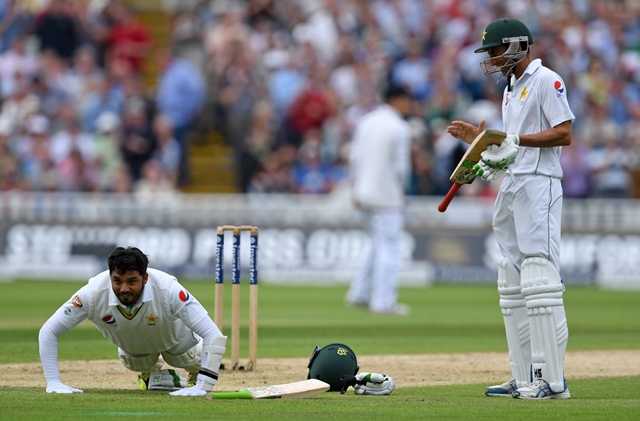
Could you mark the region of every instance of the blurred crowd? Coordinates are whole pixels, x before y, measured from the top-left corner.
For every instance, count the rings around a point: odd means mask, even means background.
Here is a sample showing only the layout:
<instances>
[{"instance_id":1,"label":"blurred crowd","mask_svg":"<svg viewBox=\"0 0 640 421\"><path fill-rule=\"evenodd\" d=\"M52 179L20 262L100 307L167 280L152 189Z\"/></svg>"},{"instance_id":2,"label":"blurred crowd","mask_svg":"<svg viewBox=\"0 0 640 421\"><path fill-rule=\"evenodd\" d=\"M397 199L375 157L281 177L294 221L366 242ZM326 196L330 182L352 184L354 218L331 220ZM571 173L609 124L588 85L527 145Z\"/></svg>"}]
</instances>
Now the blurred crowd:
<instances>
[{"instance_id":1,"label":"blurred crowd","mask_svg":"<svg viewBox=\"0 0 640 421\"><path fill-rule=\"evenodd\" d=\"M26 1L0 0L0 189L139 192L176 191L189 183L187 145L209 131L220 132L233 151L239 191L320 194L335 192L346 183L350 137L359 118L379 103L381 91L391 83L407 86L415 96L413 116L413 174L409 188L411 195L442 195L450 188L449 176L467 145L445 133L450 120L461 119L474 123L485 118L488 128L502 128L500 108L502 89L484 75L478 63L485 57L472 51L480 44L483 27L500 16L513 16L525 22L534 34L532 53L564 78L575 119L573 145L562 149L565 197L640 197L640 3L633 0L509 0L189 0L161 2L171 16L170 45L154 49L151 31L135 9L115 0L72 0ZM463 194L494 196L497 187L476 181ZM151 61L160 71L151 83L142 76Z\"/></svg>"}]
</instances>

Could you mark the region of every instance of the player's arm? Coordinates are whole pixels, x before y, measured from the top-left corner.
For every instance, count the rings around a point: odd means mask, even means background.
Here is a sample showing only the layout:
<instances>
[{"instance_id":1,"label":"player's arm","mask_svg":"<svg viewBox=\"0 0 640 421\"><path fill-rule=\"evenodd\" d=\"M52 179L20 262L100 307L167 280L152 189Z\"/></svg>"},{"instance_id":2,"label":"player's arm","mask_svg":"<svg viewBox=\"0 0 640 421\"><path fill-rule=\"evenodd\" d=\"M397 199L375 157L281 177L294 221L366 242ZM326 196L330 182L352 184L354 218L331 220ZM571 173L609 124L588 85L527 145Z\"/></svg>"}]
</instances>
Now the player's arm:
<instances>
[{"instance_id":1,"label":"player's arm","mask_svg":"<svg viewBox=\"0 0 640 421\"><path fill-rule=\"evenodd\" d=\"M571 144L572 138L572 121L567 120L550 129L545 130L538 133L525 135L519 135L520 142L520 146L533 147L545 147L566 146Z\"/></svg>"},{"instance_id":2,"label":"player's arm","mask_svg":"<svg viewBox=\"0 0 640 421\"><path fill-rule=\"evenodd\" d=\"M63 394L78 393L82 393L82 390L66 385L61 381L58 363L58 336L74 327L82 321L86 319L88 314L82 303L81 295L76 294L53 314L41 328L39 334L39 353L45 376L47 382L46 393L59 393Z\"/></svg>"}]
</instances>

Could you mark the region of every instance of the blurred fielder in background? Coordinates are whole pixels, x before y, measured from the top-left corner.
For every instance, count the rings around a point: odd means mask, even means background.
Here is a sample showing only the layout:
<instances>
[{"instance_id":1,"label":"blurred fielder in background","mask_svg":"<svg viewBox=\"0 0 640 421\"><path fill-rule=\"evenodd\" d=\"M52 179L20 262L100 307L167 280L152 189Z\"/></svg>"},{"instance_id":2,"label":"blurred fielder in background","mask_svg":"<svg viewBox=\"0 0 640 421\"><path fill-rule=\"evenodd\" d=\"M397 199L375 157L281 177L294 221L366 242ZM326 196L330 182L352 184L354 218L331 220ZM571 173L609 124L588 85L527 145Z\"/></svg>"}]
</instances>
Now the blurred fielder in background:
<instances>
[{"instance_id":1,"label":"blurred fielder in background","mask_svg":"<svg viewBox=\"0 0 640 421\"><path fill-rule=\"evenodd\" d=\"M62 383L58 366L58 336L76 326L85 319L92 321L105 337L118 346L118 355L123 365L130 370L139 372L139 385L141 389L156 389L176 390L170 394L178 396L205 396L217 382L220 363L226 348L226 338L210 318L202 305L172 276L161 271L148 268L148 257L135 247L123 248L118 246L108 258L108 269L94 277L54 313L40 330L39 339L40 356L47 382L46 392L51 393L83 393L81 390ZM160 370L165 362L172 366L185 369L189 373L187 381L174 370Z\"/></svg>"},{"instance_id":2,"label":"blurred fielder in background","mask_svg":"<svg viewBox=\"0 0 640 421\"><path fill-rule=\"evenodd\" d=\"M509 135L501 145L483 152L481 161L474 168L478 176L491 183L506 174L496 199L493 219L494 233L503 256L498 267L498 289L505 326L513 379L503 384L487 388L485 394L489 396L504 396L531 399L565 399L570 397L563 369L568 333L563 297L564 285L559 274L559 263L563 191L561 185L563 173L560 164L561 147L571 143L574 116L568 105L565 83L558 74L543 66L540 59L532 59L529 48L533 38L528 28L517 19L501 18L489 24L482 33L482 46L474 52L487 52L490 58L480 62L485 74L498 82L506 77L507 83L502 100L503 130ZM469 143L484 129L484 120L477 127L463 121L453 121L447 130L450 134Z\"/></svg>"},{"instance_id":3,"label":"blurred fielder in background","mask_svg":"<svg viewBox=\"0 0 640 421\"><path fill-rule=\"evenodd\" d=\"M355 207L362 212L364 223L371 240L364 253L359 268L347 294L346 301L347 305L368 307L371 312L377 314L406 315L409 311L408 306L397 303L397 287L401 257L401 245L404 222L405 194L411 172L411 129L405 118L409 116L412 105L411 94L403 87L391 86L385 94L385 102L363 117L356 127L350 153L349 174L352 191L352 199Z\"/></svg>"}]
</instances>

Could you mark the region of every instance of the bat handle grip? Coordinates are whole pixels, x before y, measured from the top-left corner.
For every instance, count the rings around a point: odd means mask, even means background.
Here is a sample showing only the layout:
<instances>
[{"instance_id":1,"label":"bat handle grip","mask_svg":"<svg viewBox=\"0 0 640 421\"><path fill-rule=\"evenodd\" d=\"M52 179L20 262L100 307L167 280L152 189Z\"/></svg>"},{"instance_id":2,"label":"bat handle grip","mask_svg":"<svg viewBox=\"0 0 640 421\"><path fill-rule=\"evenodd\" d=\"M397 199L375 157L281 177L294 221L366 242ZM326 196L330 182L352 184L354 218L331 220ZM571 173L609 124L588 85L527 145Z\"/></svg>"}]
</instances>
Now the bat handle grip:
<instances>
[{"instance_id":1,"label":"bat handle grip","mask_svg":"<svg viewBox=\"0 0 640 421\"><path fill-rule=\"evenodd\" d=\"M462 185L462 184L458 183L454 183L446 195L441 202L438 207L439 212L445 212L453 198Z\"/></svg>"}]
</instances>

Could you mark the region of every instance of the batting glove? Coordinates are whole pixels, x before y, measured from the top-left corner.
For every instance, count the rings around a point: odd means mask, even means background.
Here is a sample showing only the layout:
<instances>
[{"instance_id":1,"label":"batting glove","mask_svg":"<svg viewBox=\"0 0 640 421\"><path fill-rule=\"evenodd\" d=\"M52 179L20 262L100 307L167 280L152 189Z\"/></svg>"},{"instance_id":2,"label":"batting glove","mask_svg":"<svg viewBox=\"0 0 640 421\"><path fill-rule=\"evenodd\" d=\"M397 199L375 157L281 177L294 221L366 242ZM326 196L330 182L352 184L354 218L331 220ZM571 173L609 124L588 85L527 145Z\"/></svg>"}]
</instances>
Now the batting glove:
<instances>
[{"instance_id":1,"label":"batting glove","mask_svg":"<svg viewBox=\"0 0 640 421\"><path fill-rule=\"evenodd\" d=\"M384 374L363 372L355 376L343 376L344 386L340 393L344 394L349 386L353 386L355 395L389 395L395 388L395 383L391 377Z\"/></svg>"},{"instance_id":2,"label":"batting glove","mask_svg":"<svg viewBox=\"0 0 640 421\"><path fill-rule=\"evenodd\" d=\"M506 167L501 169L489 167L482 159L477 164L472 167L478 177L482 178L485 182L492 183L501 178L506 172L508 168Z\"/></svg>"},{"instance_id":3,"label":"batting glove","mask_svg":"<svg viewBox=\"0 0 640 421\"><path fill-rule=\"evenodd\" d=\"M503 169L509 166L515 162L519 148L519 139L518 135L507 135L507 136L498 148L496 145L490 145L486 150L481 153L482 160L490 167L499 169Z\"/></svg>"},{"instance_id":4,"label":"batting glove","mask_svg":"<svg viewBox=\"0 0 640 421\"><path fill-rule=\"evenodd\" d=\"M195 384L197 385L191 387L178 390L170 393L170 395L175 396L206 396L207 392L198 384Z\"/></svg>"},{"instance_id":5,"label":"batting glove","mask_svg":"<svg viewBox=\"0 0 640 421\"><path fill-rule=\"evenodd\" d=\"M186 378L179 372L172 369L164 369L152 371L149 377L148 390L170 390L175 391L186 387Z\"/></svg>"},{"instance_id":6,"label":"batting glove","mask_svg":"<svg viewBox=\"0 0 640 421\"><path fill-rule=\"evenodd\" d=\"M83 393L83 390L78 389L64 384L60 382L49 382L46 388L46 392L49 393L68 394Z\"/></svg>"}]
</instances>

